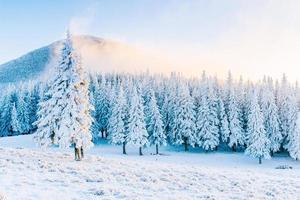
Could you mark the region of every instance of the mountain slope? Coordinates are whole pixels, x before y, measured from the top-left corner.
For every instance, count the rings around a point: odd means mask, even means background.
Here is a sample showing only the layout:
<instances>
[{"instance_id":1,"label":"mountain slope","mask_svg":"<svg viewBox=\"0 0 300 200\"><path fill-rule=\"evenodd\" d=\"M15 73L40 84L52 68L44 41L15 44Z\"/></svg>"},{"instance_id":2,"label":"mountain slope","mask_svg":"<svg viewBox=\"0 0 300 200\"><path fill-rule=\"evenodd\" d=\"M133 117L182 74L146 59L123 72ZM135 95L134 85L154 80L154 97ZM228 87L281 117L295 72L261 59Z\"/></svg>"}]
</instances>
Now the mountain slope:
<instances>
[{"instance_id":1,"label":"mountain slope","mask_svg":"<svg viewBox=\"0 0 300 200\"><path fill-rule=\"evenodd\" d=\"M77 50L81 53L83 64L89 71L104 72L136 72L145 71L151 67L151 71L157 71L161 72L162 61L156 57L145 53L140 50L121 43L92 36L88 36L73 36L74 44ZM44 78L46 73L46 78L50 77L48 71L52 69L57 65L57 60L62 42L62 39L49 45L38 49L16 59L1 65L0 66L0 84L16 83L32 79ZM163 70L167 69L166 64L163 64Z\"/></svg>"},{"instance_id":2,"label":"mountain slope","mask_svg":"<svg viewBox=\"0 0 300 200\"><path fill-rule=\"evenodd\" d=\"M0 83L10 83L32 79L38 76L44 69L48 62L49 62L52 55L52 47L50 44L49 46L43 47L34 51L31 52L19 58L6 63L0 66Z\"/></svg>"}]
</instances>

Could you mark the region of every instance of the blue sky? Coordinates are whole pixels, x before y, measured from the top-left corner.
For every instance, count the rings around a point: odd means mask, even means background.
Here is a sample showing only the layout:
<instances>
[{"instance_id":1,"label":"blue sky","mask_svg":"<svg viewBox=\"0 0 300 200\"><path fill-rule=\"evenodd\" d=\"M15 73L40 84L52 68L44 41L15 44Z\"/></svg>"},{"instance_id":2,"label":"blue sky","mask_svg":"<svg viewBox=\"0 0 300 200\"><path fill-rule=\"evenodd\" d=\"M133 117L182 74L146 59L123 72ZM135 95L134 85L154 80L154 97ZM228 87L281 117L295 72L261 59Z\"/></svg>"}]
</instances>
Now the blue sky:
<instances>
[{"instance_id":1,"label":"blue sky","mask_svg":"<svg viewBox=\"0 0 300 200\"><path fill-rule=\"evenodd\" d=\"M66 0L45 1L33 0L20 1L0 0L0 13L1 31L0 40L2 45L6 48L10 48L9 52L6 51L7 56L2 54L0 58L0 62L4 60L8 60L23 52L46 44L62 37L65 30L73 20L78 21L80 27L86 30L76 30L77 32L96 35L104 37L132 42L136 41L173 43L175 41L180 43L193 42L207 42L215 37L228 25L233 21L234 14L238 8L239 4L230 3L221 5L219 1L186 1L186 3L177 3L181 1L172 1L132 0L128 1Z\"/></svg>"},{"instance_id":2,"label":"blue sky","mask_svg":"<svg viewBox=\"0 0 300 200\"><path fill-rule=\"evenodd\" d=\"M266 74L279 78L284 71L293 79L298 79L300 62L298 58L300 47L300 41L298 37L300 33L299 16L299 4L296 0L285 1L255 0L251 1L229 0L224 1L210 0L165 0L161 1L155 0L130 0L126 1L118 0L55 0L51 1L31 0L22 1L12 0L0 0L0 63L6 62L27 52L45 45L62 38L67 27L71 27L72 31L81 34L89 34L119 41L154 51L177 63L179 71L189 66L188 71L197 73L205 69L212 73L224 74L229 68L237 75L242 74L251 78Z\"/></svg>"}]
</instances>

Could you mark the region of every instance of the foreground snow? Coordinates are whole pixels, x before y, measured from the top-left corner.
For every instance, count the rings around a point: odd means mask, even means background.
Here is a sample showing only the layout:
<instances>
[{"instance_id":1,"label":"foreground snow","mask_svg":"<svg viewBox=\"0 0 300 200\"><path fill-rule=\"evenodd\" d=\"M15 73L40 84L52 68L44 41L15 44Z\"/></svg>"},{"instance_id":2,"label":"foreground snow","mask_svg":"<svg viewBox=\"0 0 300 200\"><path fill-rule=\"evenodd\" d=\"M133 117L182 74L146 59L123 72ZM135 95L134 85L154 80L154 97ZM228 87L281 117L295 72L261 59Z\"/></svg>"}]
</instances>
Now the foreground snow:
<instances>
[{"instance_id":1,"label":"foreground snow","mask_svg":"<svg viewBox=\"0 0 300 200\"><path fill-rule=\"evenodd\" d=\"M91 150L82 162L73 161L73 153L69 151L60 151L51 149L44 151L34 148L31 142L31 136L21 136L12 138L0 138L0 185L0 193L8 199L91 199L300 199L300 174L299 163L285 157L277 158L266 162L261 166L257 165L255 161L241 154L227 154L217 153L213 154L195 153L182 153L164 150L166 156L153 156L147 153L142 158L133 153L133 149L128 151L133 155L125 156L119 155L120 148L103 145ZM282 163L292 166L293 170L280 170L274 168ZM231 159L233 164L229 163Z\"/></svg>"}]
</instances>

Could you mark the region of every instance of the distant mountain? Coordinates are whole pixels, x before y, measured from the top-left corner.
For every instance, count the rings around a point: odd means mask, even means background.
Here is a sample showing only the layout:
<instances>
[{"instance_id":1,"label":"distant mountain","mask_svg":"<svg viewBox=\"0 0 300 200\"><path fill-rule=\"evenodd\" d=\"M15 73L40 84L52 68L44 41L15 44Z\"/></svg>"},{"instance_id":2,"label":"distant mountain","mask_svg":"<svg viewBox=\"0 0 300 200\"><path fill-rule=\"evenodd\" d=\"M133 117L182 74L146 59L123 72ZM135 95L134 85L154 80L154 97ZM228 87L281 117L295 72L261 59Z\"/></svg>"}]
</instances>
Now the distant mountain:
<instances>
[{"instance_id":1,"label":"distant mountain","mask_svg":"<svg viewBox=\"0 0 300 200\"><path fill-rule=\"evenodd\" d=\"M116 42L102 39L97 37L84 35L86 36L75 36L74 39L75 46L81 53L84 66L90 71L105 72L114 72L119 71L132 72L145 71L149 68L160 68L161 62L158 58L151 57L132 47ZM21 81L44 79L50 76L49 72L54 68L53 65L57 65L57 60L62 42L63 41L58 41L49 45L30 52L16 59L0 65L0 84L17 83ZM166 65L164 65L165 70Z\"/></svg>"},{"instance_id":2,"label":"distant mountain","mask_svg":"<svg viewBox=\"0 0 300 200\"><path fill-rule=\"evenodd\" d=\"M22 81L30 79L32 79L38 76L44 71L45 67L50 60L52 56L52 49L54 44L47 46L33 51L17 59L11 61L4 64L0 65L0 83L10 83Z\"/></svg>"}]
</instances>

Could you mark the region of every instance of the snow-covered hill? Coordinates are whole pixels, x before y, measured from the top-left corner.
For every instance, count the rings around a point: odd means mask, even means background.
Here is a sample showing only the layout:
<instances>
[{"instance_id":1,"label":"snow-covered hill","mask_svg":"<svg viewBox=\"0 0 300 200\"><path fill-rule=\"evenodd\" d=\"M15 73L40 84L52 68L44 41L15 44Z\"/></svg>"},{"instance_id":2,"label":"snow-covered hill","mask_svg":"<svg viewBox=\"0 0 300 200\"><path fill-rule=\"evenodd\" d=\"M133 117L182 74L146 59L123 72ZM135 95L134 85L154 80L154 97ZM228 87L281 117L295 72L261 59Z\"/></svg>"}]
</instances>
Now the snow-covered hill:
<instances>
[{"instance_id":1,"label":"snow-covered hill","mask_svg":"<svg viewBox=\"0 0 300 200\"><path fill-rule=\"evenodd\" d=\"M50 60L52 56L52 52L54 44L48 46L46 46L31 52L17 59L11 61L4 64L0 65L0 83L13 83L19 81L26 81L26 80L35 78L41 74L44 70L47 64Z\"/></svg>"},{"instance_id":2,"label":"snow-covered hill","mask_svg":"<svg viewBox=\"0 0 300 200\"><path fill-rule=\"evenodd\" d=\"M71 150L62 151L55 149L50 149L43 151L34 147L32 141L32 136L0 138L0 195L12 200L41 199L89 199L93 200L98 199L204 199L278 199L295 200L300 199L300 174L299 163L288 158L276 158L274 162L270 161L266 162L262 165L257 165L255 161L241 154L235 156L218 153L214 154L194 153L181 153L167 150L163 151L166 156L155 156L147 153L142 157L133 154L131 149L128 156L119 155L120 148L103 144L93 148L82 162L73 161L73 154ZM295 169L275 169L275 166L282 164L292 165ZM235 163L230 165L227 163Z\"/></svg>"},{"instance_id":3,"label":"snow-covered hill","mask_svg":"<svg viewBox=\"0 0 300 200\"><path fill-rule=\"evenodd\" d=\"M152 56L133 47L117 42L92 36L88 36L74 36L73 39L76 47L81 53L83 64L89 71L96 72L134 72L145 71L150 67L153 71L157 71L161 70L160 66L162 61L156 57ZM21 81L34 80L41 78L43 79L49 77L49 73L57 63L56 62L62 41L58 41L51 44L28 53L21 57L6 63L0 65L0 84L16 83ZM164 70L168 69L166 64L164 66Z\"/></svg>"}]
</instances>

